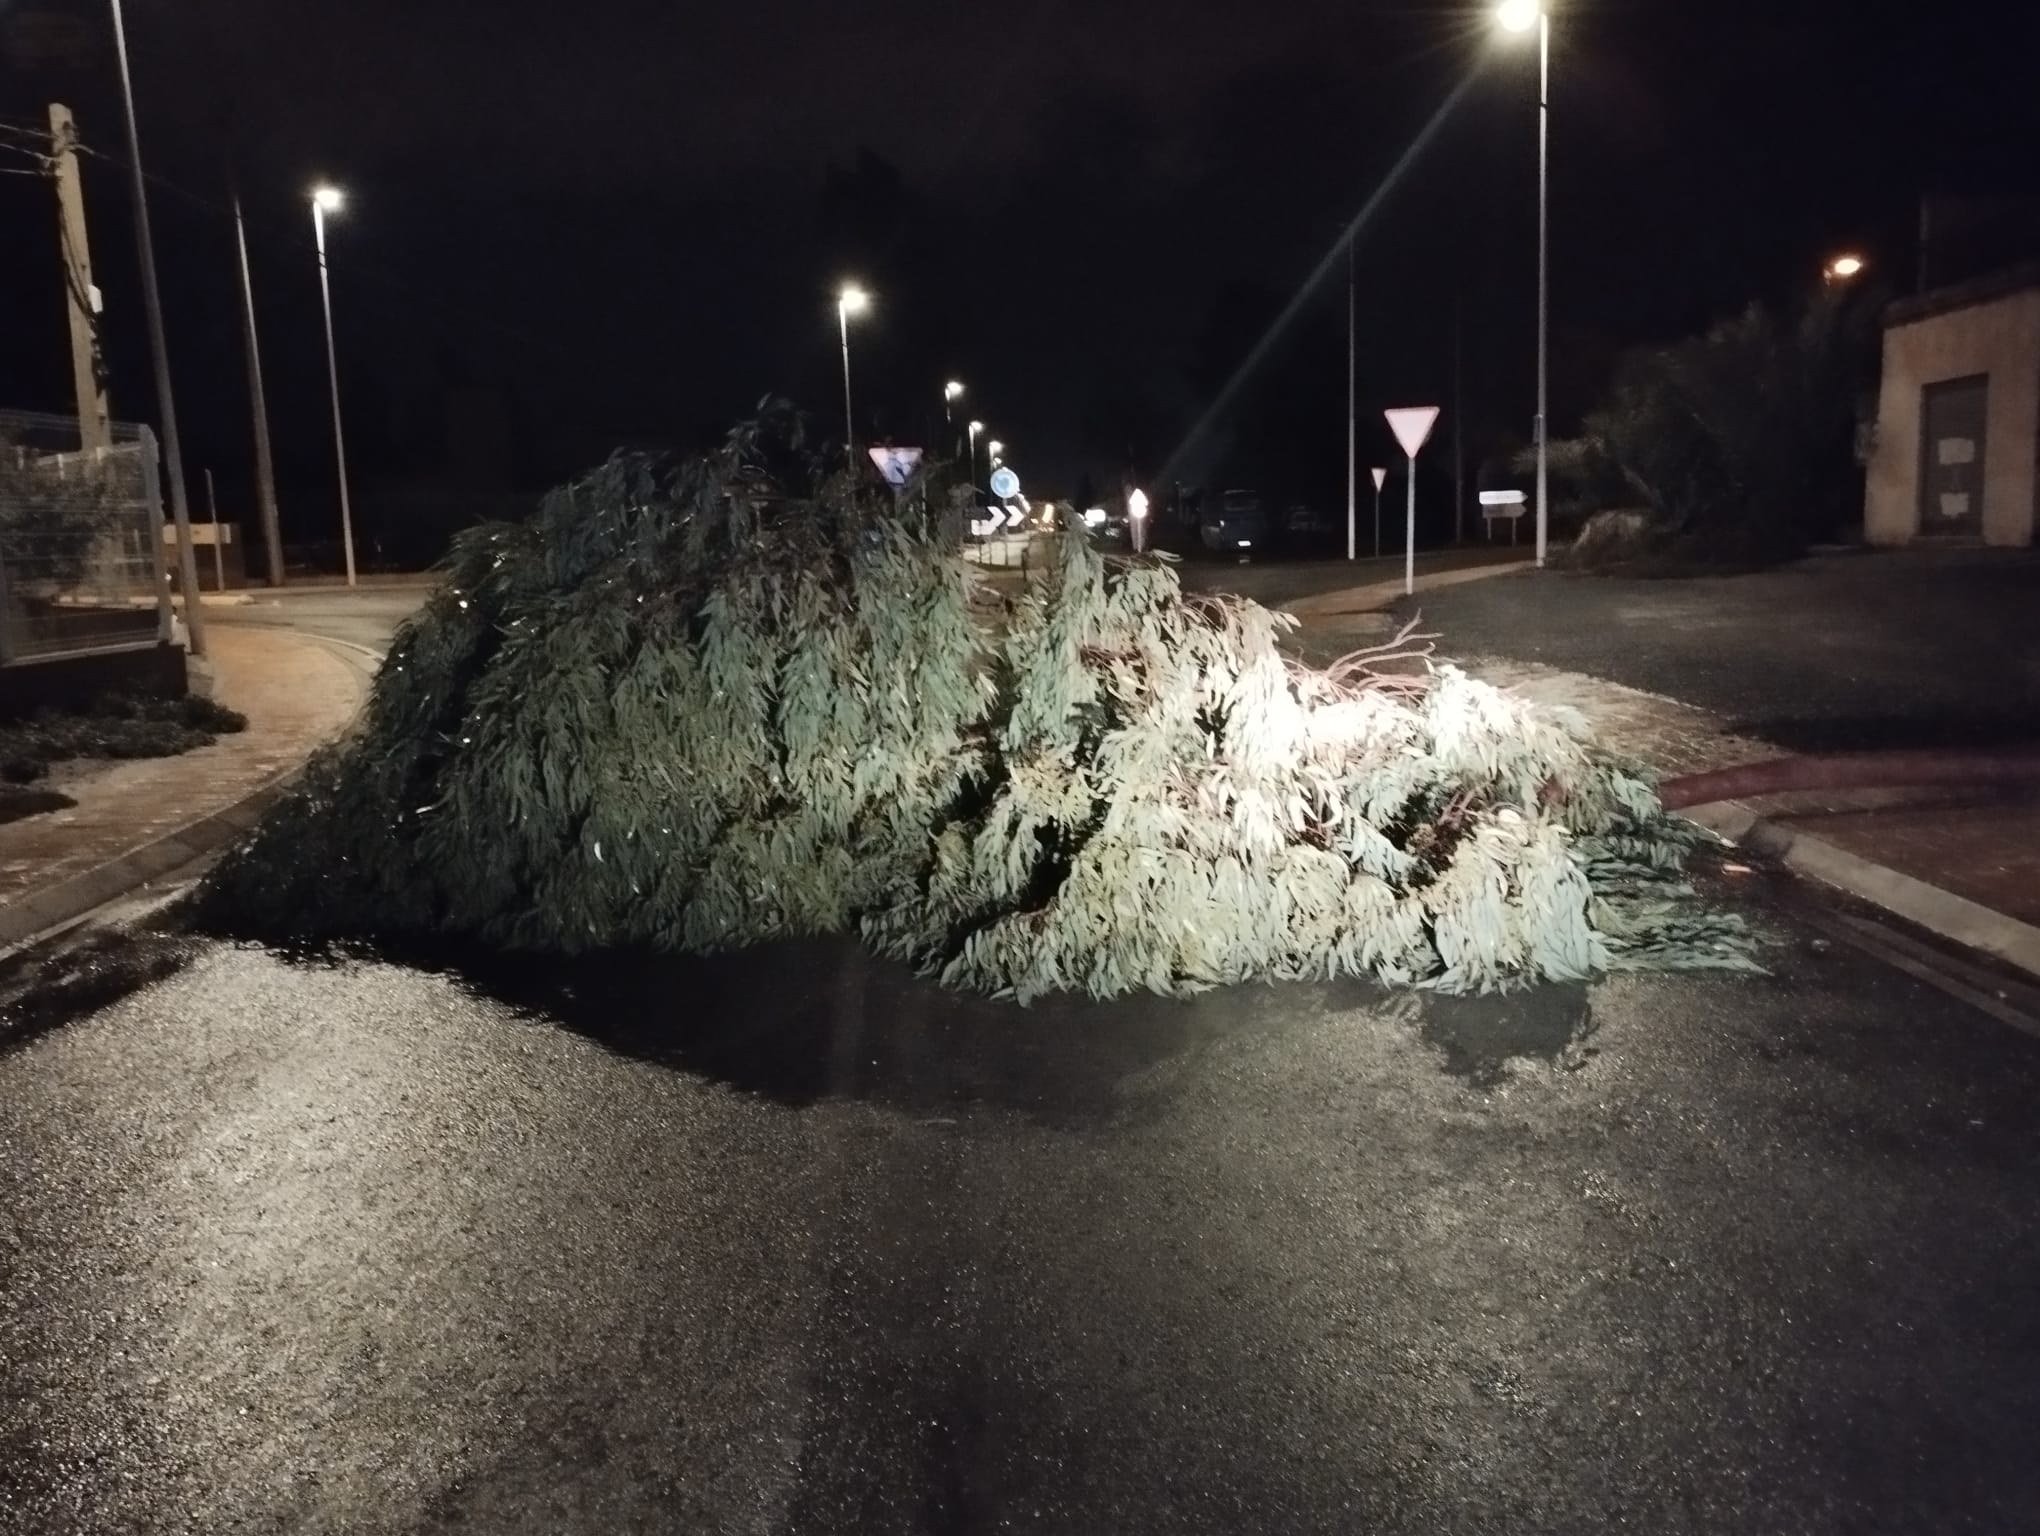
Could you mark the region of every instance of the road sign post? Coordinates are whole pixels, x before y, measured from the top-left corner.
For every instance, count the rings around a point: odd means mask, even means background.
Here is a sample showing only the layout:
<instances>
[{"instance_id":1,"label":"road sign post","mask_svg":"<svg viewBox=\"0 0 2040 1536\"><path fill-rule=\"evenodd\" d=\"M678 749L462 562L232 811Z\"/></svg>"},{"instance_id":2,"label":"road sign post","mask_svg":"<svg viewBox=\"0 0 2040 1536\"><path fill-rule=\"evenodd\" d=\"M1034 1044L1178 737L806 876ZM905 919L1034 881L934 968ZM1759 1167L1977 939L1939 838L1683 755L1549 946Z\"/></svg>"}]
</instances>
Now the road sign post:
<instances>
[{"instance_id":1,"label":"road sign post","mask_svg":"<svg viewBox=\"0 0 2040 1536\"><path fill-rule=\"evenodd\" d=\"M1385 467L1375 467L1370 470L1374 487L1374 556L1378 559L1381 554L1381 497L1388 471Z\"/></svg>"},{"instance_id":2,"label":"road sign post","mask_svg":"<svg viewBox=\"0 0 2040 1536\"><path fill-rule=\"evenodd\" d=\"M1415 474L1418 452L1427 439L1440 413L1437 405L1387 409L1384 414L1394 434L1408 456L1408 480L1406 522L1406 553L1405 594L1414 593Z\"/></svg>"}]
</instances>

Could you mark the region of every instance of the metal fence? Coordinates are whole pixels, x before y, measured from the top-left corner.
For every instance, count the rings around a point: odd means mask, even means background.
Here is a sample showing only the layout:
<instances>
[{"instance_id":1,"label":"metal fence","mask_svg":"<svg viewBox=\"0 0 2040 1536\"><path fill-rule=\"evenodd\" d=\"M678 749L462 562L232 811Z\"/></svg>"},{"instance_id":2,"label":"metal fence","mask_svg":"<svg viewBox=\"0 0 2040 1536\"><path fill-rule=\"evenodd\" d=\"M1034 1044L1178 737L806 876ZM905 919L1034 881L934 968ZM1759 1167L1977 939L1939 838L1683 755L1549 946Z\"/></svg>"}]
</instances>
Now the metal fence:
<instances>
[{"instance_id":1,"label":"metal fence","mask_svg":"<svg viewBox=\"0 0 2040 1536\"><path fill-rule=\"evenodd\" d=\"M0 411L0 666L61 656L146 646L171 637L171 616L166 582L156 439L146 426L112 423L104 441L86 442L76 418Z\"/></svg>"}]
</instances>

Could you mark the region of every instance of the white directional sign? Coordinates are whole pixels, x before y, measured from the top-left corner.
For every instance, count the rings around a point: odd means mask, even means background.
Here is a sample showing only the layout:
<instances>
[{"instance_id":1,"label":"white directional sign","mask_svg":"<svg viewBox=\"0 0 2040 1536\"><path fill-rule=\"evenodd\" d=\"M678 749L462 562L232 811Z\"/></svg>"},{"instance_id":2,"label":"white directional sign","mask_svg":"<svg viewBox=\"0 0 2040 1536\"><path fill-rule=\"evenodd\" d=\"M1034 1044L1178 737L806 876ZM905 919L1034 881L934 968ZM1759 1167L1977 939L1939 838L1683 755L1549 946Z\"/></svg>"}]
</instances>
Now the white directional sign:
<instances>
[{"instance_id":1,"label":"white directional sign","mask_svg":"<svg viewBox=\"0 0 2040 1536\"><path fill-rule=\"evenodd\" d=\"M1440 408L1436 406L1390 408L1384 413L1393 433L1407 455L1413 459L1426 441L1440 413Z\"/></svg>"},{"instance_id":2,"label":"white directional sign","mask_svg":"<svg viewBox=\"0 0 2040 1536\"><path fill-rule=\"evenodd\" d=\"M1440 413L1436 405L1386 409L1384 414L1393 432L1409 458L1409 468L1406 510L1406 532L1405 591L1407 595L1414 592L1415 472L1417 454L1427 439Z\"/></svg>"}]
</instances>

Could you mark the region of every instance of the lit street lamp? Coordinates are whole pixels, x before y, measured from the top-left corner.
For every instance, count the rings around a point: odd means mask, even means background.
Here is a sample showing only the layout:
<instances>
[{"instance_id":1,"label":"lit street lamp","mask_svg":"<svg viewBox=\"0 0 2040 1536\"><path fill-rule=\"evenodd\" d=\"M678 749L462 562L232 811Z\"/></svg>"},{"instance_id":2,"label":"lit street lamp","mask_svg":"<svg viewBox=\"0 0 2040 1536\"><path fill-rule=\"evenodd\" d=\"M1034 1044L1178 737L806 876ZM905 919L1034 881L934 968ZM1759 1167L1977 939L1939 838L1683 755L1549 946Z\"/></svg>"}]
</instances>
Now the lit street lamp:
<instances>
[{"instance_id":1,"label":"lit street lamp","mask_svg":"<svg viewBox=\"0 0 2040 1536\"><path fill-rule=\"evenodd\" d=\"M846 461L855 469L854 439L854 418L852 412L850 358L848 339L848 319L850 315L863 313L869 306L869 294L854 284L846 284L839 293L838 304L844 386L846 426Z\"/></svg>"},{"instance_id":2,"label":"lit street lamp","mask_svg":"<svg viewBox=\"0 0 2040 1536\"><path fill-rule=\"evenodd\" d=\"M328 213L340 211L344 203L344 194L332 185L320 185L310 193L327 345L346 583L350 587L356 586L356 569L340 398L337 373L337 361L325 239L325 218Z\"/></svg>"},{"instance_id":3,"label":"lit street lamp","mask_svg":"<svg viewBox=\"0 0 2040 1536\"><path fill-rule=\"evenodd\" d=\"M953 410L954 402L965 394L965 386L962 382L952 380L945 385L944 394L945 441L944 452L953 453L954 445L954 429Z\"/></svg>"},{"instance_id":4,"label":"lit street lamp","mask_svg":"<svg viewBox=\"0 0 2040 1536\"><path fill-rule=\"evenodd\" d=\"M1496 12L1497 21L1507 32L1522 33L1536 27L1538 34L1539 62L1538 281L1537 334L1537 401L1535 422L1536 468L1536 564L1541 568L1546 563L1548 532L1548 327L1549 302L1548 263L1549 240L1548 149L1550 16L1542 0L1502 0Z\"/></svg>"},{"instance_id":5,"label":"lit street lamp","mask_svg":"<svg viewBox=\"0 0 2040 1536\"><path fill-rule=\"evenodd\" d=\"M967 425L969 452L969 472L971 483L975 486L977 482L977 457L976 448L978 436L984 429L984 424L978 420L972 420Z\"/></svg>"},{"instance_id":6,"label":"lit street lamp","mask_svg":"<svg viewBox=\"0 0 2040 1536\"><path fill-rule=\"evenodd\" d=\"M1148 497L1143 490L1135 488L1127 495L1127 506L1131 532L1131 543L1135 553L1143 552L1145 544L1145 525L1149 504Z\"/></svg>"},{"instance_id":7,"label":"lit street lamp","mask_svg":"<svg viewBox=\"0 0 2040 1536\"><path fill-rule=\"evenodd\" d=\"M1005 446L1001 441L993 440L988 443L988 462L996 468Z\"/></svg>"},{"instance_id":8,"label":"lit street lamp","mask_svg":"<svg viewBox=\"0 0 2040 1536\"><path fill-rule=\"evenodd\" d=\"M1851 253L1842 255L1833 260L1824 270L1824 278L1830 282L1847 280L1858 276L1864 269L1866 264L1862 258Z\"/></svg>"}]
</instances>

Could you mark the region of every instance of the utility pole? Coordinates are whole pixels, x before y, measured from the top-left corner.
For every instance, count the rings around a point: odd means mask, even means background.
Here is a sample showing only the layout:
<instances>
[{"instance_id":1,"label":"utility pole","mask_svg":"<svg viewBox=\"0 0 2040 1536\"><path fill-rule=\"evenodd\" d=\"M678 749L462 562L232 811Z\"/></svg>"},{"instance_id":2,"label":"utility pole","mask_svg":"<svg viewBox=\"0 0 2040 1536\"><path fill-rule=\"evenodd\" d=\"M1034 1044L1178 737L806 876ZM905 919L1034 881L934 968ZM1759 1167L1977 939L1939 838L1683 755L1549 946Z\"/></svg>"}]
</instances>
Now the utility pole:
<instances>
[{"instance_id":1,"label":"utility pole","mask_svg":"<svg viewBox=\"0 0 2040 1536\"><path fill-rule=\"evenodd\" d=\"M189 653L203 657L206 650L187 489L185 484L159 287L155 268L137 120L120 0L111 0L110 6L125 108L137 240L167 469L177 538L179 586L182 596Z\"/></svg>"},{"instance_id":2,"label":"utility pole","mask_svg":"<svg viewBox=\"0 0 2040 1536\"><path fill-rule=\"evenodd\" d=\"M1356 379L1357 294L1353 243L1349 237L1347 245L1348 267L1348 384L1349 410L1347 442L1348 562L1357 559L1357 402Z\"/></svg>"},{"instance_id":3,"label":"utility pole","mask_svg":"<svg viewBox=\"0 0 2040 1536\"><path fill-rule=\"evenodd\" d=\"M1453 399L1454 515L1454 546L1464 542L1464 430L1463 383L1463 293L1455 296L1453 343L1454 393Z\"/></svg>"},{"instance_id":4,"label":"utility pole","mask_svg":"<svg viewBox=\"0 0 2040 1536\"><path fill-rule=\"evenodd\" d=\"M88 451L111 447L110 413L101 370L97 333L98 291L93 284L81 181L76 153L77 133L69 107L52 102L48 109L53 148L52 161L59 208L61 246L65 265L70 337L81 448Z\"/></svg>"},{"instance_id":5,"label":"utility pole","mask_svg":"<svg viewBox=\"0 0 2040 1536\"><path fill-rule=\"evenodd\" d=\"M268 583L272 588L285 585L279 518L252 287L251 269L237 182L229 181L243 299L242 320L251 403L256 475L256 492L263 533Z\"/></svg>"},{"instance_id":6,"label":"utility pole","mask_svg":"<svg viewBox=\"0 0 2040 1536\"><path fill-rule=\"evenodd\" d=\"M212 557L215 573L215 591L225 592L222 531L217 505L215 484L211 468L207 467L203 472L206 485L209 514L211 525Z\"/></svg>"}]
</instances>

